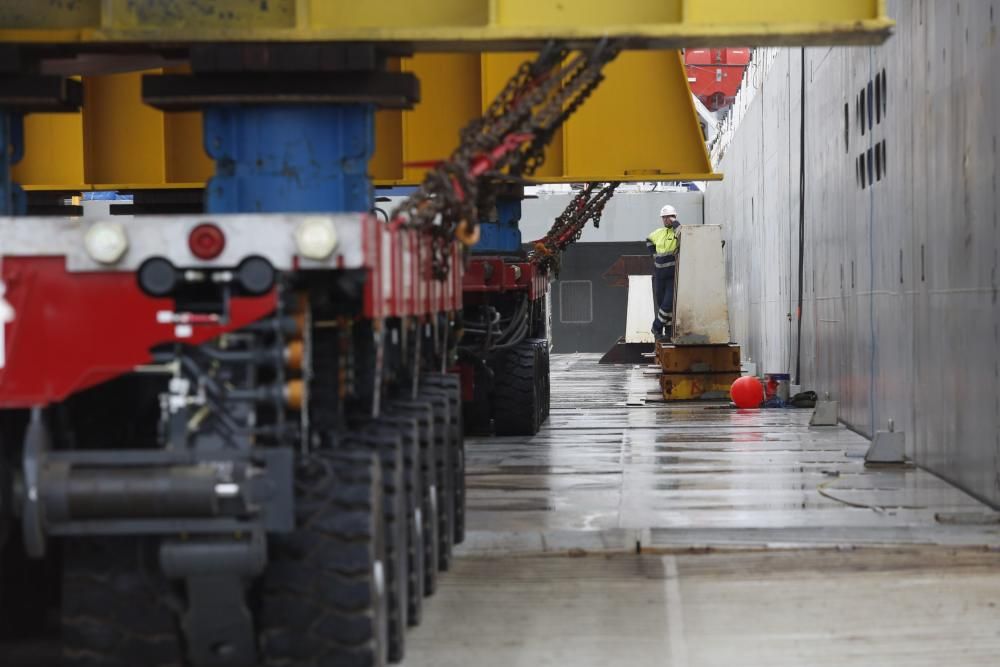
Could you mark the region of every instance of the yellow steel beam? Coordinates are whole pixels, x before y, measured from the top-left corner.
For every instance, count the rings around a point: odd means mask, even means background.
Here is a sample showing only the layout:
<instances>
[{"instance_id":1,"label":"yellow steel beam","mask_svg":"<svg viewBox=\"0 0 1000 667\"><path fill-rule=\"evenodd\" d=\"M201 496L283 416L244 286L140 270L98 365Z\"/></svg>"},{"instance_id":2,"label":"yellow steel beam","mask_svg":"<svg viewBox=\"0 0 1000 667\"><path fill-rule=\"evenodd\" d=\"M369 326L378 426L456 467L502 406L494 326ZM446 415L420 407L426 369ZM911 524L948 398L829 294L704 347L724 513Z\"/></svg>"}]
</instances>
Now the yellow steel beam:
<instances>
[{"instance_id":1,"label":"yellow steel beam","mask_svg":"<svg viewBox=\"0 0 1000 667\"><path fill-rule=\"evenodd\" d=\"M84 147L82 113L42 114L29 114L25 117L24 126L26 150L23 159L12 168L12 179L28 189L75 190L86 181L84 174Z\"/></svg>"},{"instance_id":2,"label":"yellow steel beam","mask_svg":"<svg viewBox=\"0 0 1000 667\"><path fill-rule=\"evenodd\" d=\"M84 145L84 170L86 181L90 183L142 182L165 183L165 167L163 114L141 103L140 73L125 73L84 78L84 93L87 111L83 117Z\"/></svg>"},{"instance_id":3,"label":"yellow steel beam","mask_svg":"<svg viewBox=\"0 0 1000 667\"><path fill-rule=\"evenodd\" d=\"M29 190L98 190L193 187L201 187L213 171L214 165L203 151L201 113L164 113L142 104L140 92L141 71L119 74L83 77L85 105L82 112L59 114L28 114L25 119L25 158L13 167L13 180ZM184 71L179 68L170 68L171 72Z\"/></svg>"},{"instance_id":4,"label":"yellow steel beam","mask_svg":"<svg viewBox=\"0 0 1000 667\"><path fill-rule=\"evenodd\" d=\"M378 2L347 0L78 0L72 2L0 1L0 41L70 46L57 52L63 58L77 45L115 44L115 68L129 62L129 44L141 45L140 57L158 45L176 47L196 42L265 40L379 42L422 51L513 51L536 48L551 38L578 45L606 37L623 37L631 49L735 44L849 44L882 42L894 24L886 15L885 0L642 0L382 0ZM201 147L200 114L163 114L140 105L137 74L110 74L85 78L87 102L83 113L28 117L26 124L26 156L13 175L28 188L90 189L97 187L186 187L204 182L213 168ZM536 177L542 181L714 179L697 126L683 69L676 53L623 54L609 69L609 79L555 138ZM422 78L424 102L411 112L379 112L377 119L378 148L370 166L377 183L419 183L424 169L411 164L445 158L455 146L458 129L485 106L520 61L521 53L481 55L418 55L400 65Z\"/></svg>"},{"instance_id":5,"label":"yellow steel beam","mask_svg":"<svg viewBox=\"0 0 1000 667\"><path fill-rule=\"evenodd\" d=\"M369 173L376 174L379 179L387 183L402 182L403 176L403 124L401 112L397 110L378 110L376 114L375 121L376 143L375 152L369 164ZM402 65L398 59L393 59L388 66L389 70L396 72L400 71Z\"/></svg>"},{"instance_id":6,"label":"yellow steel beam","mask_svg":"<svg viewBox=\"0 0 1000 667\"><path fill-rule=\"evenodd\" d=\"M173 112L164 114L164 179L166 184L181 184L202 183L214 173L214 162L209 158L204 149L202 127L202 114L198 112Z\"/></svg>"},{"instance_id":7,"label":"yellow steel beam","mask_svg":"<svg viewBox=\"0 0 1000 667\"><path fill-rule=\"evenodd\" d=\"M536 54L529 52L483 54L482 59L482 108L483 112L505 85L521 64L534 59ZM568 176L565 167L565 148L563 131L561 127L555 134L545 152L545 160L535 173L534 178L541 181L557 182ZM589 99L584 107L590 103Z\"/></svg>"},{"instance_id":8,"label":"yellow steel beam","mask_svg":"<svg viewBox=\"0 0 1000 667\"><path fill-rule=\"evenodd\" d=\"M82 114L29 115L26 122L25 158L14 170L14 179L28 188L68 190L198 187L212 174L213 166L203 150L200 113L163 113L140 103L140 72L84 77L85 105ZM713 172L699 128L680 54L675 51L624 52L606 68L606 80L555 136L533 180L545 182L688 180L715 180L722 176ZM422 180L427 164L447 158L457 145L460 129L484 110L523 61L534 59L531 53L494 54L421 54L390 66L415 73L421 81L423 101L410 111L379 111L376 118L376 152L368 168L378 185L417 184Z\"/></svg>"},{"instance_id":9,"label":"yellow steel beam","mask_svg":"<svg viewBox=\"0 0 1000 667\"><path fill-rule=\"evenodd\" d=\"M420 183L426 170L425 164L446 159L456 148L460 130L470 121L481 114L522 62L533 59L535 55L529 52L488 54L422 54L402 59L402 68L415 74L421 82L421 102L411 111L379 111L376 118L376 153L370 165L370 171L378 185L403 185ZM561 130L556 135L546 153L546 160L535 177L544 180L558 180L564 178Z\"/></svg>"},{"instance_id":10,"label":"yellow steel beam","mask_svg":"<svg viewBox=\"0 0 1000 667\"><path fill-rule=\"evenodd\" d=\"M47 2L36 0L5 0L0 5L0 41L56 43L117 42L176 44L210 41L278 40L285 41L359 41L403 44L419 50L458 51L538 49L549 38L587 43L607 36L628 38L630 48L673 48L694 46L840 44L881 43L894 24L886 15L885 0L559 0L252 0L82 0Z\"/></svg>"},{"instance_id":11,"label":"yellow steel beam","mask_svg":"<svg viewBox=\"0 0 1000 667\"><path fill-rule=\"evenodd\" d=\"M471 120L481 114L480 71L480 56L476 54L419 54L412 58L404 59L403 70L415 72L421 83L421 101L413 110L402 112L402 139L403 183L418 183L427 169L412 164L447 159L458 144L459 131ZM376 145L382 139L376 134ZM374 178L381 180L377 172Z\"/></svg>"},{"instance_id":12,"label":"yellow steel beam","mask_svg":"<svg viewBox=\"0 0 1000 667\"><path fill-rule=\"evenodd\" d=\"M722 177L714 173L697 118L681 55L676 51L623 52L605 68L606 79L564 126L565 143L563 173L555 180L566 181L659 180L715 180Z\"/></svg>"}]
</instances>

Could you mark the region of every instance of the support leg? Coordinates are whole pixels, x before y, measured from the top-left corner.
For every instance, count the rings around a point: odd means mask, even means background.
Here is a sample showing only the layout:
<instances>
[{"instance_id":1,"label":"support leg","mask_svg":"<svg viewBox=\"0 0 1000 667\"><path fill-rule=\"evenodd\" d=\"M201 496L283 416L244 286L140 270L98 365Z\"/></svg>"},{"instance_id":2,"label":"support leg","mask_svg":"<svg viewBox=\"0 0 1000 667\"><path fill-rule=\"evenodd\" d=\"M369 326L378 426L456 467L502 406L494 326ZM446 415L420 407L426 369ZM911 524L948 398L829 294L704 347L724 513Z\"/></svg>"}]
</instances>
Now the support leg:
<instances>
[{"instance_id":1,"label":"support leg","mask_svg":"<svg viewBox=\"0 0 1000 667\"><path fill-rule=\"evenodd\" d=\"M26 201L24 193L18 185L12 181L12 167L23 158L23 117L20 113L8 110L0 109L0 215L24 215L26 208Z\"/></svg>"},{"instance_id":2,"label":"support leg","mask_svg":"<svg viewBox=\"0 0 1000 667\"><path fill-rule=\"evenodd\" d=\"M374 106L369 104L304 106L222 106L206 109L204 123L206 151L216 162L216 172L206 188L206 213L259 212L355 212L371 210L373 194L366 168L374 150Z\"/></svg>"}]
</instances>

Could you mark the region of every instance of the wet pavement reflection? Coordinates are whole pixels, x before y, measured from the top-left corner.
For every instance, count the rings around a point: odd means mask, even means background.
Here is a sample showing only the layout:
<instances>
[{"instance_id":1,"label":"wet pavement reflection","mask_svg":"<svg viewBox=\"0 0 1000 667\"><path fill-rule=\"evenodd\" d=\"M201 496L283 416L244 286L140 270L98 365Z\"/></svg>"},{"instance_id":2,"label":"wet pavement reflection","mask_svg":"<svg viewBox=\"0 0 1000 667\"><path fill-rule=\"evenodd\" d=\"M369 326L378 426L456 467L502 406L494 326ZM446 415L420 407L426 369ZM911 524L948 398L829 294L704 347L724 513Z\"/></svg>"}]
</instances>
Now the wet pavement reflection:
<instances>
[{"instance_id":1,"label":"wet pavement reflection","mask_svg":"<svg viewBox=\"0 0 1000 667\"><path fill-rule=\"evenodd\" d=\"M468 519L471 530L464 554L502 550L557 551L608 547L613 550L637 545L641 548L783 543L796 545L911 541L921 543L1000 545L1000 525L988 521L940 522L940 516L990 515L984 504L921 469L865 468L862 458L869 441L843 427L808 427L810 410L733 410L722 404L667 404L657 400L655 374L637 366L600 366L597 355L554 355L552 363L552 413L542 430L533 438L476 438L468 441Z\"/></svg>"}]
</instances>

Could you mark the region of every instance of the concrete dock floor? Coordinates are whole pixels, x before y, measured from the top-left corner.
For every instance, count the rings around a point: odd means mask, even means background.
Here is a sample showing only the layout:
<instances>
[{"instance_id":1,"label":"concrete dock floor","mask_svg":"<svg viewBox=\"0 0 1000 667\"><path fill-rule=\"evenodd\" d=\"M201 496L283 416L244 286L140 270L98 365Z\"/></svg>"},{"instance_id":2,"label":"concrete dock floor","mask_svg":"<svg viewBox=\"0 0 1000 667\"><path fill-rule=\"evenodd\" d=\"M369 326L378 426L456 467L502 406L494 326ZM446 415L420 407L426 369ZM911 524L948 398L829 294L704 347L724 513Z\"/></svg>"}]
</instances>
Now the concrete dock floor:
<instances>
[{"instance_id":1,"label":"concrete dock floor","mask_svg":"<svg viewBox=\"0 0 1000 667\"><path fill-rule=\"evenodd\" d=\"M869 441L843 427L809 428L809 410L735 411L719 405L669 405L655 401L656 377L640 367L598 365L596 355L561 355L553 358L552 416L535 438L481 438L468 441L468 537L454 566L427 607L423 625L409 635L406 666L493 665L979 665L996 664L1000 646L1000 514L920 468L865 469L862 458Z\"/></svg>"},{"instance_id":2,"label":"concrete dock floor","mask_svg":"<svg viewBox=\"0 0 1000 667\"><path fill-rule=\"evenodd\" d=\"M1000 515L922 469L865 469L862 458L869 442L843 427L809 428L809 410L735 411L720 405L656 403L656 376L639 367L598 365L598 355L557 355L552 360L553 407L550 419L535 438L478 438L468 441L468 534L449 573L424 608L424 624L408 633L406 667L671 666L773 666L996 665L1000 654ZM58 642L0 647L0 666L49 667L58 663Z\"/></svg>"}]
</instances>

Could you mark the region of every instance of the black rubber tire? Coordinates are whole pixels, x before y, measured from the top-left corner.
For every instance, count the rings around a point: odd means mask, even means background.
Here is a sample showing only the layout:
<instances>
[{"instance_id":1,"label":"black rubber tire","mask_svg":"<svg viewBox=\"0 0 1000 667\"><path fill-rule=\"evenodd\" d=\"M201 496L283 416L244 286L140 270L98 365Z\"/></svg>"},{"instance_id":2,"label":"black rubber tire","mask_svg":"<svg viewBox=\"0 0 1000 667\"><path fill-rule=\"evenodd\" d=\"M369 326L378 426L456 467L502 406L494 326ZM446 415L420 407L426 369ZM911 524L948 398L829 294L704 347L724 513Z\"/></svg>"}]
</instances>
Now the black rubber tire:
<instances>
[{"instance_id":1,"label":"black rubber tire","mask_svg":"<svg viewBox=\"0 0 1000 667\"><path fill-rule=\"evenodd\" d=\"M394 663L402 660L405 653L405 635L408 622L408 609L409 533L404 459L401 435L398 430L373 424L347 438L343 443L348 449L367 448L376 453L381 464L383 485L385 528L385 585L388 602L388 660Z\"/></svg>"},{"instance_id":2,"label":"black rubber tire","mask_svg":"<svg viewBox=\"0 0 1000 667\"><path fill-rule=\"evenodd\" d=\"M425 401L397 400L390 403L388 409L394 414L410 416L416 419L418 427L421 467L420 465L422 494L421 511L423 546L423 592L426 597L432 595L436 590L438 567L439 540L438 501L439 496L436 473L436 464L434 411L432 405Z\"/></svg>"},{"instance_id":3,"label":"black rubber tire","mask_svg":"<svg viewBox=\"0 0 1000 667\"><path fill-rule=\"evenodd\" d=\"M23 541L22 522L12 514L10 505L4 507L4 500L13 498L21 465L27 415L26 411L4 410L0 412L0 640L33 638L58 631L59 585L61 574L59 543L55 541L50 542L47 556L42 559L29 558L26 554Z\"/></svg>"},{"instance_id":4,"label":"black rubber tire","mask_svg":"<svg viewBox=\"0 0 1000 667\"><path fill-rule=\"evenodd\" d=\"M461 544L465 538L466 491L465 468L465 454L464 436L465 430L462 399L461 379L457 374L447 373L443 374L425 374L421 380L431 386L441 387L447 390L449 396L451 449L451 473L453 478L454 500L454 544Z\"/></svg>"},{"instance_id":5,"label":"black rubber tire","mask_svg":"<svg viewBox=\"0 0 1000 667\"><path fill-rule=\"evenodd\" d=\"M478 359L474 362L462 362L460 365L462 376L460 391L463 395L462 409L463 413L463 435L492 435L492 391L493 375L491 370ZM471 396L464 396L466 390L464 386L466 373L471 376Z\"/></svg>"},{"instance_id":6,"label":"black rubber tire","mask_svg":"<svg viewBox=\"0 0 1000 667\"><path fill-rule=\"evenodd\" d=\"M543 415L546 420L551 412L551 380L550 357L550 350L548 340L542 340L542 365L543 395L542 403L543 405Z\"/></svg>"},{"instance_id":7,"label":"black rubber tire","mask_svg":"<svg viewBox=\"0 0 1000 667\"><path fill-rule=\"evenodd\" d=\"M65 539L63 548L62 631L62 665L69 667L179 667L186 663L179 628L171 603L171 590L158 568L158 540L153 538L123 537L96 537Z\"/></svg>"},{"instance_id":8,"label":"black rubber tire","mask_svg":"<svg viewBox=\"0 0 1000 667\"><path fill-rule=\"evenodd\" d=\"M58 543L52 542L49 546L49 552L44 559L29 558L25 552L22 538L21 523L0 516L0 641L11 639L22 639L42 636L55 630L59 605L58 600L60 569Z\"/></svg>"},{"instance_id":9,"label":"black rubber tire","mask_svg":"<svg viewBox=\"0 0 1000 667\"><path fill-rule=\"evenodd\" d=\"M443 572L450 568L454 539L455 496L454 487L454 477L451 473L452 465L450 402L446 389L426 386L421 388L419 398L430 403L433 407L435 423L434 427L436 463L436 477L438 484L438 569Z\"/></svg>"},{"instance_id":10,"label":"black rubber tire","mask_svg":"<svg viewBox=\"0 0 1000 667\"><path fill-rule=\"evenodd\" d=\"M406 508L406 522L408 555L407 560L407 624L412 627L417 625L421 622L424 593L424 561L425 549L423 535L422 504L424 495L422 486L423 482L420 437L417 417L401 416L390 412L379 417L378 424L391 428L400 434L403 455Z\"/></svg>"},{"instance_id":11,"label":"black rubber tire","mask_svg":"<svg viewBox=\"0 0 1000 667\"><path fill-rule=\"evenodd\" d=\"M482 398L478 397L473 401L463 402L463 415L464 433L467 435L490 435L492 432L492 407L488 397Z\"/></svg>"},{"instance_id":12,"label":"black rubber tire","mask_svg":"<svg viewBox=\"0 0 1000 667\"><path fill-rule=\"evenodd\" d=\"M383 582L385 560L383 482L379 460L369 451L316 452L299 464L296 473L296 529L292 533L269 536L269 562L261 581L258 626L262 665L270 667L380 667L386 663L388 628L388 598ZM147 664L139 660L131 665Z\"/></svg>"},{"instance_id":13,"label":"black rubber tire","mask_svg":"<svg viewBox=\"0 0 1000 667\"><path fill-rule=\"evenodd\" d=\"M539 350L539 360L538 381L540 400L539 399L540 419L540 425L546 420L550 413L551 392L550 391L550 370L549 365L550 357L548 340L544 339L530 339L529 342L537 346Z\"/></svg>"},{"instance_id":14,"label":"black rubber tire","mask_svg":"<svg viewBox=\"0 0 1000 667\"><path fill-rule=\"evenodd\" d=\"M530 341L526 341L506 351L496 359L495 368L494 416L496 436L533 436L540 427L541 399L538 377L541 364L539 347Z\"/></svg>"}]
</instances>

